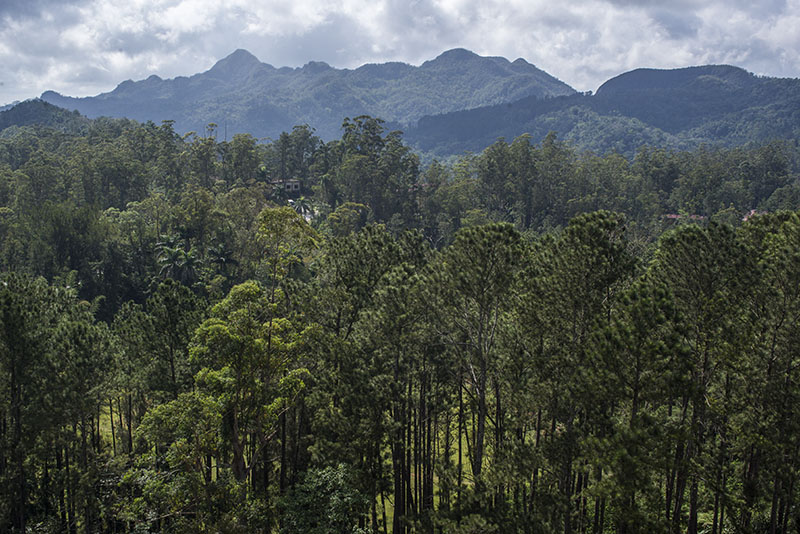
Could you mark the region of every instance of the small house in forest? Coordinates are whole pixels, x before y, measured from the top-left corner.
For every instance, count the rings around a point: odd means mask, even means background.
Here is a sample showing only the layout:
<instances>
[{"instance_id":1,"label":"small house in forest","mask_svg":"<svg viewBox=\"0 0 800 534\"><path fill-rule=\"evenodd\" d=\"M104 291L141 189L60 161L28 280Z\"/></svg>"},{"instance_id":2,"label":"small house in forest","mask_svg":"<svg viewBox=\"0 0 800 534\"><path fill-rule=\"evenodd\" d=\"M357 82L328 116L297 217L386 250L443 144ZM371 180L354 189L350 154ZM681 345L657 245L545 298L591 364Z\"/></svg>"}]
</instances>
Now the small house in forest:
<instances>
[{"instance_id":1,"label":"small house in forest","mask_svg":"<svg viewBox=\"0 0 800 534\"><path fill-rule=\"evenodd\" d=\"M290 196L300 194L301 188L300 180L296 179L289 179L287 180L274 180L270 183L275 187L282 187L286 193Z\"/></svg>"}]
</instances>

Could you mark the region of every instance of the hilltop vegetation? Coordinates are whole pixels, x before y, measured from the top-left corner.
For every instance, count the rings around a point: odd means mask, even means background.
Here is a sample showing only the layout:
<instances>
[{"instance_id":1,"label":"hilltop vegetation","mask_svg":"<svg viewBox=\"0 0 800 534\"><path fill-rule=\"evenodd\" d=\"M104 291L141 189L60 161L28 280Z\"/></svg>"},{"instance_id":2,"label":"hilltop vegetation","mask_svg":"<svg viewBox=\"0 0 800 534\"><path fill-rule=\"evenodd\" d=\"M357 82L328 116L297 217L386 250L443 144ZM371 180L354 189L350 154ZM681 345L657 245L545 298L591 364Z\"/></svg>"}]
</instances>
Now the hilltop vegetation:
<instances>
[{"instance_id":1,"label":"hilltop vegetation","mask_svg":"<svg viewBox=\"0 0 800 534\"><path fill-rule=\"evenodd\" d=\"M399 133L386 131L379 120L362 116L344 121L341 138L326 142L299 126L265 144L244 133L222 141L212 126L199 135L180 136L173 124L111 119L88 120L84 127L16 126L0 135L0 485L0 530L48 532L442 532L565 533L792 532L798 528L798 341L800 201L796 145L778 142L746 148L640 149L633 159L581 152L551 134L539 143L526 136L496 142L478 154L424 168ZM53 112L39 102L21 110Z\"/></svg>"},{"instance_id":2,"label":"hilltop vegetation","mask_svg":"<svg viewBox=\"0 0 800 534\"><path fill-rule=\"evenodd\" d=\"M71 112L40 100L32 100L17 104L4 111L0 112L0 131L4 137L9 138L15 136L19 131L19 127L45 128L71 134L86 134L90 121L76 111Z\"/></svg>"},{"instance_id":3,"label":"hilltop vegetation","mask_svg":"<svg viewBox=\"0 0 800 534\"><path fill-rule=\"evenodd\" d=\"M705 66L665 71L641 69L626 73L604 83L595 94L577 94L548 99L526 98L515 102L421 118L416 126L408 129L408 140L419 150L441 156L481 150L499 137L512 138L528 132L534 140L542 139L551 131L556 131L580 149L604 153L612 150L631 158L641 145L686 150L705 144L733 147L750 143L759 144L779 139L796 140L800 135L800 79L759 78L733 66Z\"/></svg>"}]
</instances>

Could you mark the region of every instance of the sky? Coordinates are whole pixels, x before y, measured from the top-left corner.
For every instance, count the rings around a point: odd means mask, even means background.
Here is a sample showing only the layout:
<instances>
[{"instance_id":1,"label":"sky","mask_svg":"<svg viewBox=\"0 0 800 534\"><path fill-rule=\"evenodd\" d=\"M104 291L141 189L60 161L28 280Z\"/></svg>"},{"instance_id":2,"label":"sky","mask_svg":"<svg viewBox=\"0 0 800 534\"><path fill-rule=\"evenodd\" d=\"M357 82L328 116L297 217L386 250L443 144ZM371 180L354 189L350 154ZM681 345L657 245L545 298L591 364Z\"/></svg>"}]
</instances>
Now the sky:
<instances>
[{"instance_id":1,"label":"sky","mask_svg":"<svg viewBox=\"0 0 800 534\"><path fill-rule=\"evenodd\" d=\"M593 90L609 78L638 67L669 68L707 64L732 64L762 75L800 78L800 0L306 0L0 0L0 104L36 97L47 89L71 96L89 96L109 91L126 79L141 80L153 74L168 78L202 72L238 48L247 49L261 60L274 66L299 67L310 61L324 61L337 68L354 68L362 64L399 61L417 65L451 48L465 48L482 55L523 58L580 91Z\"/></svg>"}]
</instances>

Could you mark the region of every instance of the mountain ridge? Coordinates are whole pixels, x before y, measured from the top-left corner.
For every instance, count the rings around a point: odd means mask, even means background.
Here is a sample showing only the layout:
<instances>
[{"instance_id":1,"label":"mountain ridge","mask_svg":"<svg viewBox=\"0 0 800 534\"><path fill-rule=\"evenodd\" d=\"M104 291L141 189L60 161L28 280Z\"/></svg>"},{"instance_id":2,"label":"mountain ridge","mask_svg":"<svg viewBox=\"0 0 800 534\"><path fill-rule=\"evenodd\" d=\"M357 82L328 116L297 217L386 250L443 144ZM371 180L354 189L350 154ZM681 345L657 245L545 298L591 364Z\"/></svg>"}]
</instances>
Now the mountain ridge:
<instances>
[{"instance_id":1,"label":"mountain ridge","mask_svg":"<svg viewBox=\"0 0 800 534\"><path fill-rule=\"evenodd\" d=\"M759 77L740 68L727 65L709 65L672 69L638 69L621 74L605 82L595 94L581 93L540 100L525 98L510 103L422 117L407 133L407 139L417 150L439 157L481 150L500 137L511 139L526 133L536 142L553 130L580 149L601 152L613 150L631 157L642 144L678 149L690 149L704 143L731 146L782 139L800 139L800 79Z\"/></svg>"},{"instance_id":2,"label":"mountain ridge","mask_svg":"<svg viewBox=\"0 0 800 534\"><path fill-rule=\"evenodd\" d=\"M90 116L124 116L142 121L151 117L116 113L115 108L122 99L131 107L147 109L155 121L193 113L194 123L176 122L178 131L204 131L207 124L214 121L229 135L240 132L273 138L299 124L310 124L325 140L339 137L342 119L364 113L387 119L387 128L403 128L407 142L429 157L444 157L469 151L478 152L500 137L511 139L527 132L536 142L552 130L581 149L603 152L613 150L631 157L642 144L687 150L704 143L729 146L773 140L800 138L800 79L762 77L732 65L706 65L669 69L638 68L608 79L594 94L570 91L542 97L537 85L537 68L521 58L484 57L464 49L449 50L417 67L399 62L365 64L353 69L337 69L325 63L311 61L300 67L273 67L240 48L204 72L190 76L164 80L154 75L139 81L124 81L114 91L85 99L72 99L47 91L41 100ZM478 85L460 83L477 72L484 78ZM88 113L75 103L88 103L95 113ZM514 97L527 91L535 93L518 99ZM273 126L265 134L264 123Z\"/></svg>"},{"instance_id":3,"label":"mountain ridge","mask_svg":"<svg viewBox=\"0 0 800 534\"><path fill-rule=\"evenodd\" d=\"M623 73L611 78L605 82L597 89L596 94L606 93L612 91L625 91L649 89L662 89L679 87L695 81L704 76L708 76L722 80L734 82L739 86L752 85L757 78L754 74L749 72L742 68L730 65L701 65L670 69L639 68Z\"/></svg>"},{"instance_id":4,"label":"mountain ridge","mask_svg":"<svg viewBox=\"0 0 800 534\"><path fill-rule=\"evenodd\" d=\"M379 116L398 126L408 126L424 115L506 102L527 96L544 97L576 93L574 89L527 62L509 62L506 58L480 56L465 49L449 50L417 67L397 62L363 65L355 69L337 69L323 62L311 61L300 67L275 67L263 62L245 49L237 49L205 71L191 76L167 79L151 76L144 80L122 82L114 90L91 97L74 98L47 91L40 96L42 100L67 109L76 109L90 118L99 116L126 117L142 121L173 119L179 131L202 130L207 123L227 124L229 131L274 137L296 124L311 124L323 138L337 138L343 117L365 114Z\"/></svg>"}]
</instances>

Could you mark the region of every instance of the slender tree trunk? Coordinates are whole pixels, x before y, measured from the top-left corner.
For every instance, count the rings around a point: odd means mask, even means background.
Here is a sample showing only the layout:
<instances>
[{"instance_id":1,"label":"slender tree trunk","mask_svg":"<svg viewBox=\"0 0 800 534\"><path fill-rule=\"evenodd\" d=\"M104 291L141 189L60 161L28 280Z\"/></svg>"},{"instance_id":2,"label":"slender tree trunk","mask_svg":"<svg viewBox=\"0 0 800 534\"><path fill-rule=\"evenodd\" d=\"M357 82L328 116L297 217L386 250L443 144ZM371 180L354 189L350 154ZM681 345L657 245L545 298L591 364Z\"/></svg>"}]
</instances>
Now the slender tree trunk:
<instances>
[{"instance_id":1,"label":"slender tree trunk","mask_svg":"<svg viewBox=\"0 0 800 534\"><path fill-rule=\"evenodd\" d=\"M405 408L402 396L403 387L401 382L399 364L400 356L398 352L395 356L394 369L394 376L396 387L394 395L392 410L396 428L391 445L393 471L394 499L393 522L392 534L403 534L404 528L402 520L406 510L405 495Z\"/></svg>"},{"instance_id":2,"label":"slender tree trunk","mask_svg":"<svg viewBox=\"0 0 800 534\"><path fill-rule=\"evenodd\" d=\"M176 372L174 348L170 345L168 348L170 369L171 387L174 399L177 399L178 395L178 388Z\"/></svg>"},{"instance_id":3,"label":"slender tree trunk","mask_svg":"<svg viewBox=\"0 0 800 534\"><path fill-rule=\"evenodd\" d=\"M698 512L698 501L699 485L697 475L692 475L691 479L690 496L690 505L689 520L687 530L687 534L697 534Z\"/></svg>"},{"instance_id":4,"label":"slender tree trunk","mask_svg":"<svg viewBox=\"0 0 800 534\"><path fill-rule=\"evenodd\" d=\"M494 380L495 406L495 445L496 449L494 452L496 461L502 460L504 452L503 447L504 432L503 425L503 417L501 397L501 390L499 380ZM496 506L500 505L505 501L504 486L500 481L495 491L497 501Z\"/></svg>"},{"instance_id":5,"label":"slender tree trunk","mask_svg":"<svg viewBox=\"0 0 800 534\"><path fill-rule=\"evenodd\" d=\"M382 513L383 525L384 534L388 534L388 525L386 511L385 496L382 490L380 493Z\"/></svg>"},{"instance_id":6,"label":"slender tree trunk","mask_svg":"<svg viewBox=\"0 0 800 534\"><path fill-rule=\"evenodd\" d=\"M133 434L132 429L133 423L132 397L132 393L129 393L128 396L127 417L128 429L128 450L129 454L133 454L132 436Z\"/></svg>"},{"instance_id":7,"label":"slender tree trunk","mask_svg":"<svg viewBox=\"0 0 800 534\"><path fill-rule=\"evenodd\" d=\"M270 475L271 467L271 463L269 457L269 451L267 446L264 446L262 450L263 473L262 474L262 486L261 490L265 501L268 502L270 497L269 492Z\"/></svg>"},{"instance_id":8,"label":"slender tree trunk","mask_svg":"<svg viewBox=\"0 0 800 534\"><path fill-rule=\"evenodd\" d=\"M233 455L233 462L232 469L235 479L240 482L244 480L247 475L245 467L245 456L246 436L240 436L240 430L238 424L238 418L235 412L232 417L231 442L231 448Z\"/></svg>"},{"instance_id":9,"label":"slender tree trunk","mask_svg":"<svg viewBox=\"0 0 800 534\"><path fill-rule=\"evenodd\" d=\"M426 440L424 445L423 480L423 509L427 511L432 511L434 507L434 492L433 469L435 458L435 453L434 432L436 429L436 415L431 415L426 402L425 417L425 432Z\"/></svg>"},{"instance_id":10,"label":"slender tree trunk","mask_svg":"<svg viewBox=\"0 0 800 534\"><path fill-rule=\"evenodd\" d=\"M16 489L13 493L15 497L12 503L12 526L20 532L26 532L26 512L27 492L24 465L24 453L22 445L22 397L21 386L18 382L16 359L12 357L10 364L11 372L10 382L11 402L11 415L13 427L13 439L11 453L16 471L15 481Z\"/></svg>"},{"instance_id":11,"label":"slender tree trunk","mask_svg":"<svg viewBox=\"0 0 800 534\"><path fill-rule=\"evenodd\" d=\"M65 455L65 464L67 487L67 494L68 498L67 509L68 530L70 534L75 534L77 531L77 520L75 512L76 505L75 492L75 487L70 466L70 456L69 443L66 444L64 449ZM75 438L75 429L73 424L73 432L72 437Z\"/></svg>"},{"instance_id":12,"label":"slender tree trunk","mask_svg":"<svg viewBox=\"0 0 800 534\"><path fill-rule=\"evenodd\" d=\"M444 422L444 439L443 460L445 468L449 474L451 463L451 411L448 407L443 414ZM446 511L450 510L451 488L448 480L448 483L440 486L440 494L439 509Z\"/></svg>"},{"instance_id":13,"label":"slender tree trunk","mask_svg":"<svg viewBox=\"0 0 800 534\"><path fill-rule=\"evenodd\" d=\"M293 488L297 480L297 474L303 471L304 469L300 464L300 459L301 439L303 435L303 426L305 423L304 415L305 407L303 396L298 399L298 405L296 409L296 430L294 443L293 456L292 475L289 484Z\"/></svg>"},{"instance_id":14,"label":"slender tree trunk","mask_svg":"<svg viewBox=\"0 0 800 534\"><path fill-rule=\"evenodd\" d=\"M60 524L60 532L67 532L67 517L65 505L65 498L64 491L65 489L63 469L64 469L62 448L60 444L55 445L56 451L56 469L59 476L57 485L57 489Z\"/></svg>"},{"instance_id":15,"label":"slender tree trunk","mask_svg":"<svg viewBox=\"0 0 800 534\"><path fill-rule=\"evenodd\" d=\"M411 478L413 446L413 410L412 387L412 381L409 377L407 395L407 418L406 441L406 461L405 469L406 491L406 513L413 513L415 509L415 502Z\"/></svg>"},{"instance_id":16,"label":"slender tree trunk","mask_svg":"<svg viewBox=\"0 0 800 534\"><path fill-rule=\"evenodd\" d=\"M683 501L687 479L686 466L682 464L678 469L674 498L674 504L672 514L672 534L679 534L682 516Z\"/></svg>"},{"instance_id":17,"label":"slender tree trunk","mask_svg":"<svg viewBox=\"0 0 800 534\"><path fill-rule=\"evenodd\" d=\"M479 356L479 368L478 383L475 391L478 404L477 425L473 455L473 476L476 481L476 485L480 485L483 461L485 432L486 428L487 408L486 390L487 386L487 364L485 356L481 353Z\"/></svg>"},{"instance_id":18,"label":"slender tree trunk","mask_svg":"<svg viewBox=\"0 0 800 534\"><path fill-rule=\"evenodd\" d=\"M286 486L287 478L286 474L287 468L287 450L286 446L287 430L286 411L283 411L280 416L280 439L281 443L280 454L280 471L279 488L280 494L284 493Z\"/></svg>"},{"instance_id":19,"label":"slender tree trunk","mask_svg":"<svg viewBox=\"0 0 800 534\"><path fill-rule=\"evenodd\" d=\"M778 517L779 496L781 489L781 478L779 472L776 472L773 481L773 487L770 516L770 525L769 534L776 534L777 529Z\"/></svg>"},{"instance_id":20,"label":"slender tree trunk","mask_svg":"<svg viewBox=\"0 0 800 534\"><path fill-rule=\"evenodd\" d=\"M123 421L123 406L121 397L117 397L118 417L118 425L120 436L120 449L125 452L124 436L125 428Z\"/></svg>"},{"instance_id":21,"label":"slender tree trunk","mask_svg":"<svg viewBox=\"0 0 800 534\"><path fill-rule=\"evenodd\" d=\"M595 499L595 501L593 524L592 530L593 534L601 534L603 527L601 507L603 502L602 498L599 497ZM597 475L597 479L598 483L602 482L602 470L598 469Z\"/></svg>"},{"instance_id":22,"label":"slender tree trunk","mask_svg":"<svg viewBox=\"0 0 800 534\"><path fill-rule=\"evenodd\" d=\"M744 501L742 508L742 512L739 521L741 529L746 532L750 532L750 527L752 512L758 493L757 483L760 476L760 467L761 451L757 447L753 446L750 453L749 460L745 466L743 478L744 480L742 492Z\"/></svg>"},{"instance_id":23,"label":"slender tree trunk","mask_svg":"<svg viewBox=\"0 0 800 534\"><path fill-rule=\"evenodd\" d=\"M116 441L114 421L113 407L113 403L111 398L109 396L109 417L111 429L112 441L112 452L115 457L117 453L116 448Z\"/></svg>"},{"instance_id":24,"label":"slender tree trunk","mask_svg":"<svg viewBox=\"0 0 800 534\"><path fill-rule=\"evenodd\" d=\"M375 440L371 458L372 464L371 468L372 474L371 478L372 480L371 487L372 493L371 497L372 507L372 520L373 534L379 534L379 524L377 512L377 502L378 500L380 483L382 479L381 458L380 452L382 443L381 440Z\"/></svg>"},{"instance_id":25,"label":"slender tree trunk","mask_svg":"<svg viewBox=\"0 0 800 534\"><path fill-rule=\"evenodd\" d=\"M85 414L81 414L81 419L81 469L84 474L88 472L88 456L87 433L87 423ZM84 524L87 531L92 531L93 526L91 490L89 488L85 488L86 493L85 493L83 501L84 515ZM90 420L90 425L93 425Z\"/></svg>"},{"instance_id":26,"label":"slender tree trunk","mask_svg":"<svg viewBox=\"0 0 800 534\"><path fill-rule=\"evenodd\" d=\"M401 519L403 515L405 507L404 476L404 452L403 425L398 423L392 446L393 477L394 489L393 533L402 533ZM401 409L399 405L395 405L395 417L402 419L399 413Z\"/></svg>"},{"instance_id":27,"label":"slender tree trunk","mask_svg":"<svg viewBox=\"0 0 800 534\"><path fill-rule=\"evenodd\" d=\"M573 513L572 500L573 487L572 480L573 475L572 464L573 464L572 451L568 451L564 459L562 467L561 479L560 483L563 500L565 504L564 523L564 534L571 534L573 529L572 522L572 511ZM574 423L572 416L569 416L566 427L566 436L572 436Z\"/></svg>"},{"instance_id":28,"label":"slender tree trunk","mask_svg":"<svg viewBox=\"0 0 800 534\"><path fill-rule=\"evenodd\" d=\"M421 405L418 405L412 413L413 456L412 454L413 462L412 472L413 474L413 492L415 505L414 514L417 515L420 513L421 505L421 479L420 475L421 457L421 448L422 432L420 416ZM420 384L420 404L423 393L422 388L422 384Z\"/></svg>"},{"instance_id":29,"label":"slender tree trunk","mask_svg":"<svg viewBox=\"0 0 800 534\"><path fill-rule=\"evenodd\" d=\"M463 385L462 368L459 369L458 388L458 437L458 452L457 475L456 499L456 503L460 508L461 502L461 491L463 475L463 449L464 419L463 394Z\"/></svg>"},{"instance_id":30,"label":"slender tree trunk","mask_svg":"<svg viewBox=\"0 0 800 534\"><path fill-rule=\"evenodd\" d=\"M376 496L373 491L371 502L371 518L372 530L373 534L378 534L379 530L377 511L377 495Z\"/></svg>"},{"instance_id":31,"label":"slender tree trunk","mask_svg":"<svg viewBox=\"0 0 800 534\"><path fill-rule=\"evenodd\" d=\"M7 467L6 449L7 431L7 427L6 414L4 410L0 409L0 478L5 478Z\"/></svg>"},{"instance_id":32,"label":"slender tree trunk","mask_svg":"<svg viewBox=\"0 0 800 534\"><path fill-rule=\"evenodd\" d=\"M96 425L95 430L95 438L96 440L95 451L98 456L102 453L102 446L101 425L100 427L101 419L102 403L98 402L96 405L95 420Z\"/></svg>"},{"instance_id":33,"label":"slender tree trunk","mask_svg":"<svg viewBox=\"0 0 800 534\"><path fill-rule=\"evenodd\" d=\"M531 513L535 508L535 501L537 493L538 477L539 468L538 465L534 465L531 481L530 507ZM537 407L537 414L534 447L538 451L540 447L540 442L542 427L542 411L541 407Z\"/></svg>"}]
</instances>

